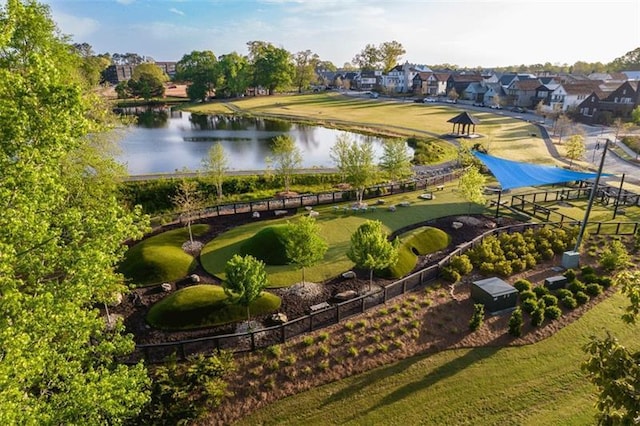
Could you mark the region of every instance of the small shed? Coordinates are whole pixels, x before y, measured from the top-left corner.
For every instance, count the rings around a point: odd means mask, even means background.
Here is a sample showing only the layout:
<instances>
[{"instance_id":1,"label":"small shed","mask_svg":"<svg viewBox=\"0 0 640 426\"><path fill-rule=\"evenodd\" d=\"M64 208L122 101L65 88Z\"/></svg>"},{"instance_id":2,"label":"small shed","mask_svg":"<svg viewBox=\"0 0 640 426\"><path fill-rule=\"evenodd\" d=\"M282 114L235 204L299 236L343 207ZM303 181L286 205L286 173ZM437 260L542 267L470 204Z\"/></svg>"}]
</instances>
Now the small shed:
<instances>
[{"instance_id":1,"label":"small shed","mask_svg":"<svg viewBox=\"0 0 640 426\"><path fill-rule=\"evenodd\" d=\"M486 310L490 313L494 313L507 310L514 309L517 304L518 292L516 288L497 277L494 277L472 282L471 297L476 303L480 303L484 305Z\"/></svg>"}]
</instances>

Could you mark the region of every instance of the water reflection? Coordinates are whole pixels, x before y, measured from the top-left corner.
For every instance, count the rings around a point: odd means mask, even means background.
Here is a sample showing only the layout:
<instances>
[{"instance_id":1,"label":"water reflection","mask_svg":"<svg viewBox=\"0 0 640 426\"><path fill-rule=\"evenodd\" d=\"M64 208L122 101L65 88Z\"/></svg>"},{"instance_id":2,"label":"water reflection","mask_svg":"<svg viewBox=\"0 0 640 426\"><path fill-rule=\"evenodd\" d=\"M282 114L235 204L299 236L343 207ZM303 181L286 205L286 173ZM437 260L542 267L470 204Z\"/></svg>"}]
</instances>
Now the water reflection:
<instances>
[{"instance_id":1,"label":"water reflection","mask_svg":"<svg viewBox=\"0 0 640 426\"><path fill-rule=\"evenodd\" d=\"M242 117L193 114L184 111L156 110L136 110L132 112L138 116L138 124L129 128L121 141L121 154L115 159L127 165L129 173L133 175L157 173L169 173L178 170L202 170L202 163L212 145L216 143L222 144L229 159L229 169L234 170L262 170L266 168L265 158L271 155L272 140L279 135L288 134L293 137L302 154L303 162L302 167L308 168L319 167L334 167L329 152L339 134L348 133L356 140L371 142L378 157L382 152L382 139L305 124L296 124L284 121Z\"/></svg>"}]
</instances>

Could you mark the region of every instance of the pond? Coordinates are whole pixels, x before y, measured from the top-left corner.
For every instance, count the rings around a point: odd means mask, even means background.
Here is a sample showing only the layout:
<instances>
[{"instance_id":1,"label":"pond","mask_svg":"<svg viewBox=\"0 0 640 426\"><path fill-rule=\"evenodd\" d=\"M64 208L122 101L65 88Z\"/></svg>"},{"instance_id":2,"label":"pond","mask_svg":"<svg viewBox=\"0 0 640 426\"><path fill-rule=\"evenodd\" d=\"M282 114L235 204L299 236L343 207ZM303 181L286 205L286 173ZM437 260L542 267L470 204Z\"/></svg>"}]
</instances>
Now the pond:
<instances>
[{"instance_id":1,"label":"pond","mask_svg":"<svg viewBox=\"0 0 640 426\"><path fill-rule=\"evenodd\" d=\"M270 156L272 141L276 136L287 134L293 138L302 155L302 168L328 168L336 167L330 157L330 149L334 144L338 135L347 134L357 140L372 143L378 160L382 152L383 139L317 126L265 119L218 115L200 115L178 110L162 109L131 109L118 112L138 115L138 123L127 128L120 142L120 152L116 157L117 161L126 165L129 175L168 173L185 170L194 171L203 169L202 163L213 143L221 143L225 150L230 171L261 170L267 168L266 158Z\"/></svg>"}]
</instances>

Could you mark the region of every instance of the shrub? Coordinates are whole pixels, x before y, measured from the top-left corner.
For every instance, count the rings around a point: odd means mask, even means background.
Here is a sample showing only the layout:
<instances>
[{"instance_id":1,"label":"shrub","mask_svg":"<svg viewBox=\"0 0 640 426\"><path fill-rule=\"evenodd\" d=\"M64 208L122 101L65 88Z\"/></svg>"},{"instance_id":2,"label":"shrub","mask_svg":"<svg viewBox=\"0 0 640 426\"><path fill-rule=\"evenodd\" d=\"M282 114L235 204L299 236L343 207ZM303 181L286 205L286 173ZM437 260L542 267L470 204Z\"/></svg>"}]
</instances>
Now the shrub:
<instances>
[{"instance_id":1,"label":"shrub","mask_svg":"<svg viewBox=\"0 0 640 426\"><path fill-rule=\"evenodd\" d=\"M581 274L583 277L584 279L584 275L596 274L595 273L595 271L593 267L587 265L581 268Z\"/></svg>"},{"instance_id":2,"label":"shrub","mask_svg":"<svg viewBox=\"0 0 640 426\"><path fill-rule=\"evenodd\" d=\"M558 302L558 298L555 296L550 294L546 294L542 296L542 301L546 304L544 305L548 307L553 306L557 306Z\"/></svg>"},{"instance_id":3,"label":"shrub","mask_svg":"<svg viewBox=\"0 0 640 426\"><path fill-rule=\"evenodd\" d=\"M311 346L314 342L314 338L311 336L305 336L302 341L303 345L309 347L307 346Z\"/></svg>"},{"instance_id":4,"label":"shrub","mask_svg":"<svg viewBox=\"0 0 640 426\"><path fill-rule=\"evenodd\" d=\"M530 299L537 300L537 296L534 292L530 290L525 290L527 291L524 291L519 294L521 302L522 301L523 302Z\"/></svg>"},{"instance_id":5,"label":"shrub","mask_svg":"<svg viewBox=\"0 0 640 426\"><path fill-rule=\"evenodd\" d=\"M565 297L573 297L573 293L570 290L566 289L563 288L556 291L556 295L558 299L562 299Z\"/></svg>"},{"instance_id":6,"label":"shrub","mask_svg":"<svg viewBox=\"0 0 640 426\"><path fill-rule=\"evenodd\" d=\"M556 306L547 306L544 310L544 316L546 319L553 320L560 318L562 314L562 312L560 308Z\"/></svg>"},{"instance_id":7,"label":"shrub","mask_svg":"<svg viewBox=\"0 0 640 426\"><path fill-rule=\"evenodd\" d=\"M459 273L460 275L464 275L469 273L473 270L473 266L468 256L464 254L452 257L449 266Z\"/></svg>"},{"instance_id":8,"label":"shrub","mask_svg":"<svg viewBox=\"0 0 640 426\"><path fill-rule=\"evenodd\" d=\"M542 309L538 308L531 313L531 322L532 326L537 327L542 325L544 321L545 315L545 310L543 307Z\"/></svg>"},{"instance_id":9,"label":"shrub","mask_svg":"<svg viewBox=\"0 0 640 426\"><path fill-rule=\"evenodd\" d=\"M587 290L585 284L578 280L574 280L569 284L567 288L573 293L575 294L579 292L583 292Z\"/></svg>"},{"instance_id":10,"label":"shrub","mask_svg":"<svg viewBox=\"0 0 640 426\"><path fill-rule=\"evenodd\" d=\"M603 288L600 284L592 283L593 284L588 284L586 287L586 294L593 297L597 296L603 293Z\"/></svg>"},{"instance_id":11,"label":"shrub","mask_svg":"<svg viewBox=\"0 0 640 426\"><path fill-rule=\"evenodd\" d=\"M612 284L612 279L609 277L601 277L598 279L598 283L605 289L608 289Z\"/></svg>"},{"instance_id":12,"label":"shrub","mask_svg":"<svg viewBox=\"0 0 640 426\"><path fill-rule=\"evenodd\" d=\"M532 298L531 298L522 302L521 306L523 311L529 314L533 314L531 313L537 309L538 309L538 303L536 299Z\"/></svg>"},{"instance_id":13,"label":"shrub","mask_svg":"<svg viewBox=\"0 0 640 426\"><path fill-rule=\"evenodd\" d=\"M511 265L511 262L506 260L501 260L496 264L494 269L497 274L504 277L507 277L513 274L513 269Z\"/></svg>"},{"instance_id":14,"label":"shrub","mask_svg":"<svg viewBox=\"0 0 640 426\"><path fill-rule=\"evenodd\" d=\"M549 294L549 289L543 286L537 286L533 288L533 292L535 293L538 298L540 298L545 295Z\"/></svg>"},{"instance_id":15,"label":"shrub","mask_svg":"<svg viewBox=\"0 0 640 426\"><path fill-rule=\"evenodd\" d=\"M484 320L485 312L483 304L474 304L474 312L469 323L470 330L475 331L479 329L482 325Z\"/></svg>"},{"instance_id":16,"label":"shrub","mask_svg":"<svg viewBox=\"0 0 640 426\"><path fill-rule=\"evenodd\" d=\"M527 290L531 290L532 286L531 282L525 279L519 279L512 285L521 293Z\"/></svg>"},{"instance_id":17,"label":"shrub","mask_svg":"<svg viewBox=\"0 0 640 426\"><path fill-rule=\"evenodd\" d=\"M575 294L575 298L579 305L580 304L581 305L587 303L590 299L590 297L585 293L581 291L579 291Z\"/></svg>"},{"instance_id":18,"label":"shrub","mask_svg":"<svg viewBox=\"0 0 640 426\"><path fill-rule=\"evenodd\" d=\"M447 265L440 270L440 277L445 280L451 283L456 283L460 281L461 277L460 273L453 269L451 266Z\"/></svg>"},{"instance_id":19,"label":"shrub","mask_svg":"<svg viewBox=\"0 0 640 426\"><path fill-rule=\"evenodd\" d=\"M583 274L581 277L581 281L582 281L586 284L588 284L597 283L599 279L598 276L593 273L589 273L591 274Z\"/></svg>"},{"instance_id":20,"label":"shrub","mask_svg":"<svg viewBox=\"0 0 640 426\"><path fill-rule=\"evenodd\" d=\"M600 257L599 262L604 270L611 271L621 268L629 264L630 258L626 248L622 242L618 240L613 240L605 247Z\"/></svg>"},{"instance_id":21,"label":"shrub","mask_svg":"<svg viewBox=\"0 0 640 426\"><path fill-rule=\"evenodd\" d=\"M560 299L562 305L569 309L574 309L576 308L578 304L576 299L572 296L566 296Z\"/></svg>"},{"instance_id":22,"label":"shrub","mask_svg":"<svg viewBox=\"0 0 640 426\"><path fill-rule=\"evenodd\" d=\"M563 275L566 277L569 283L573 282L576 278L576 274L574 270L570 269L568 269Z\"/></svg>"},{"instance_id":23,"label":"shrub","mask_svg":"<svg viewBox=\"0 0 640 426\"><path fill-rule=\"evenodd\" d=\"M522 332L523 320L523 316L521 308L516 308L511 315L508 326L508 330L509 334L515 337L520 337Z\"/></svg>"},{"instance_id":24,"label":"shrub","mask_svg":"<svg viewBox=\"0 0 640 426\"><path fill-rule=\"evenodd\" d=\"M317 337L317 341L319 342L323 342L327 340L328 340L329 336L330 335L326 332L321 332Z\"/></svg>"},{"instance_id":25,"label":"shrub","mask_svg":"<svg viewBox=\"0 0 640 426\"><path fill-rule=\"evenodd\" d=\"M356 347L352 346L348 348L348 354L353 357L357 357L359 353L358 349Z\"/></svg>"}]
</instances>

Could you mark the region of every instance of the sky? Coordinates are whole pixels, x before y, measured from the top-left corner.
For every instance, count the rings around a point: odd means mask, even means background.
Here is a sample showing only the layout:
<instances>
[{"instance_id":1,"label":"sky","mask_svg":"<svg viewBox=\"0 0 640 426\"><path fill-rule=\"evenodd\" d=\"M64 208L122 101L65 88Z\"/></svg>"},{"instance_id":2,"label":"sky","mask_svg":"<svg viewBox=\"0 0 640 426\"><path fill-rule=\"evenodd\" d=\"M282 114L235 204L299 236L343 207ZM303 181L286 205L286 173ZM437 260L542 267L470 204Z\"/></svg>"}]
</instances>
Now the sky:
<instances>
[{"instance_id":1,"label":"sky","mask_svg":"<svg viewBox=\"0 0 640 426\"><path fill-rule=\"evenodd\" d=\"M400 60L418 64L453 64L464 67L489 67L537 63L572 64L578 61L606 63L640 46L640 0L504 0L500 1L480 0L40 0L50 7L52 17L63 34L71 35L73 42L88 42L96 53L136 53L161 61L179 61L182 56L195 50L212 50L217 56L232 52L247 54L246 42L256 40L270 42L291 52L310 50L339 67L348 62L368 44L379 45L384 42L395 40L401 43L407 52Z\"/></svg>"}]
</instances>

